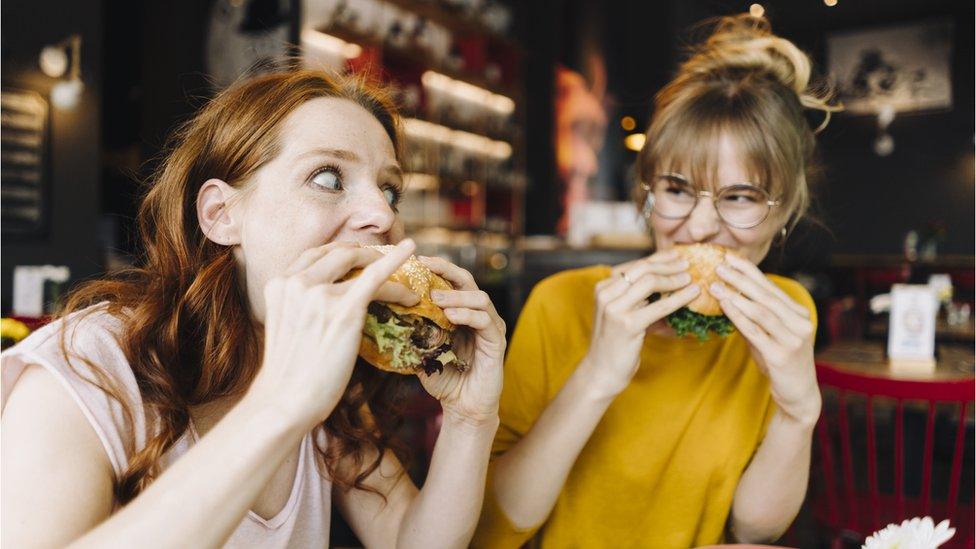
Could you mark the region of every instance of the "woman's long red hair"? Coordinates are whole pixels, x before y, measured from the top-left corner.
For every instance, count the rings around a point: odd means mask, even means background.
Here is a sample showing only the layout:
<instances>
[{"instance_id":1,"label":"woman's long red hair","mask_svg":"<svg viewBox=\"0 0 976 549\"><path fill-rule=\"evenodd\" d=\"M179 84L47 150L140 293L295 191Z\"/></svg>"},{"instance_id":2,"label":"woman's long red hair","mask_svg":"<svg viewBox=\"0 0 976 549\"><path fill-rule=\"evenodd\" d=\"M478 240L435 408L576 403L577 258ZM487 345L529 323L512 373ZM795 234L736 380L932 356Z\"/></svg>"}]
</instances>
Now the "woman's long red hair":
<instances>
[{"instance_id":1,"label":"woman's long red hair","mask_svg":"<svg viewBox=\"0 0 976 549\"><path fill-rule=\"evenodd\" d=\"M195 211L198 190L207 179L218 178L236 187L244 184L251 175L279 153L279 135L283 120L302 103L317 97L340 97L357 103L378 118L398 151L398 115L387 93L360 78L336 77L315 71L298 70L258 76L241 82L220 93L176 131L139 207L137 222L144 255L136 267L84 284L72 292L62 307L61 316L98 304L123 321L119 341L135 376L151 431L146 446L136 449L133 435L126 470L116 481L116 498L121 505L133 500L159 474L161 457L186 433L190 424L190 408L223 397L243 394L259 368L262 351L261 331L254 323L239 278L232 248L213 243L202 234ZM322 426L329 444L325 445L315 436L319 463L333 482L344 488L365 488L364 479L375 469L388 448L402 456L402 449L391 436L398 418L393 401L397 377L358 364L344 398ZM130 420L135 409L113 382L92 363L97 385L121 403ZM359 474L342 477L337 463L351 457ZM62 337L62 349L68 358L68 343ZM372 420L361 412L366 406L372 412Z\"/></svg>"}]
</instances>

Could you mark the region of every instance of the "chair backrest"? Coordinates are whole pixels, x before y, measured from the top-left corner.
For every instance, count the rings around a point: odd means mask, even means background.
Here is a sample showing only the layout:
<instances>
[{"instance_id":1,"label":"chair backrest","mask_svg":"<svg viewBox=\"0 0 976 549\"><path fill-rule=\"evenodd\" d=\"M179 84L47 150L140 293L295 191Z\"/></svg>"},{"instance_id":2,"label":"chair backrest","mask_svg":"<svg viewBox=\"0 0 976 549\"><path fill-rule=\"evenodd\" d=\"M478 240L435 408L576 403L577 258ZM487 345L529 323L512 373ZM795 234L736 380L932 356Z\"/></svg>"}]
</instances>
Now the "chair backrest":
<instances>
[{"instance_id":1,"label":"chair backrest","mask_svg":"<svg viewBox=\"0 0 976 549\"><path fill-rule=\"evenodd\" d=\"M863 327L855 296L846 296L828 300L826 310L826 327L830 342L861 338L863 334Z\"/></svg>"},{"instance_id":2,"label":"chair backrest","mask_svg":"<svg viewBox=\"0 0 976 549\"><path fill-rule=\"evenodd\" d=\"M876 377L843 371L825 363L817 363L818 380L825 396L825 407L816 431L817 455L822 482L812 482L815 516L833 529L864 536L889 524L916 516L930 515L937 521L949 517L957 531L949 546L973 546L973 501L959 503L966 435L967 414L974 401L974 380L918 381ZM937 407L955 409L948 423L954 426L951 462L945 499L933 495L933 469ZM879 459L878 426L876 413L885 404L890 405L885 412L892 411L894 427L891 483L879 482L879 473L888 471L888 462ZM922 441L921 469L906 460L906 435L913 449L918 450L912 442L916 437ZM905 428L906 408L911 419L924 417L924 430ZM921 481L918 494L907 494L905 477ZM864 441L855 439L854 432L863 413ZM866 478L858 477L861 470ZM837 405L827 407L828 401ZM891 486L886 492L883 485Z\"/></svg>"}]
</instances>

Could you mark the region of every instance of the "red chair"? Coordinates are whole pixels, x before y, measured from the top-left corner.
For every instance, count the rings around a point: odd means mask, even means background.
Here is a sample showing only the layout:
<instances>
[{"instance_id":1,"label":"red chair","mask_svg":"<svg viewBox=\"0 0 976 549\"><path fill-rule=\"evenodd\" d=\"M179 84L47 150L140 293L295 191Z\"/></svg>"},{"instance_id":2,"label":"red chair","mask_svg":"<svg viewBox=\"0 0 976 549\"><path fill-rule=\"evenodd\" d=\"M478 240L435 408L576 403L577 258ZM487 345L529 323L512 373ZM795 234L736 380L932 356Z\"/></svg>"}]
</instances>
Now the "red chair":
<instances>
[{"instance_id":1,"label":"red chair","mask_svg":"<svg viewBox=\"0 0 976 549\"><path fill-rule=\"evenodd\" d=\"M959 502L966 433L967 412L974 400L974 380L926 381L895 380L842 371L828 364L817 363L817 376L825 397L824 412L817 427L815 461L811 491L814 518L833 533L832 546L839 549L845 540L858 541L889 524L917 516L932 516L936 523L948 517L957 534L943 547L974 547L974 529L972 497L968 502ZM937 406L954 408L954 439L947 493L942 497L933 497L933 461ZM925 416L924 439L919 494L906 494L905 478L919 472L906 466L905 429L906 402L912 411L918 401ZM879 460L878 427L876 413L884 403L893 404L894 428L892 462ZM851 427L863 411L865 454L859 455L855 448L860 441L854 438ZM879 489L879 470L893 468L893 482L889 491Z\"/></svg>"},{"instance_id":2,"label":"red chair","mask_svg":"<svg viewBox=\"0 0 976 549\"><path fill-rule=\"evenodd\" d=\"M859 339L863 336L864 329L858 309L857 299L853 296L828 299L826 310L826 327L830 342L853 339Z\"/></svg>"}]
</instances>

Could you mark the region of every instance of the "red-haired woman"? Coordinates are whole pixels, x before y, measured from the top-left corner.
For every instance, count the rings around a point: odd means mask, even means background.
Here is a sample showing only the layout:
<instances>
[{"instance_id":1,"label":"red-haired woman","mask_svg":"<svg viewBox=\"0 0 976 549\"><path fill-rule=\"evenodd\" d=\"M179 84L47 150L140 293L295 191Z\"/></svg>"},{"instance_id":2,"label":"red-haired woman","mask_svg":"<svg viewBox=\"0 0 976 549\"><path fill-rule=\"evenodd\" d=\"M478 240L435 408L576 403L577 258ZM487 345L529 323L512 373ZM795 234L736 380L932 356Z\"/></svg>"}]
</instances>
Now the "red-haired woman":
<instances>
[{"instance_id":1,"label":"red-haired woman","mask_svg":"<svg viewBox=\"0 0 976 549\"><path fill-rule=\"evenodd\" d=\"M333 78L317 72L299 71L254 77L222 92L180 130L140 208L139 225L146 254L140 268L89 283L73 294L60 318L3 355L3 542L4 546L179 547L307 547L328 545L331 504L335 503L366 546L466 546L480 511L489 447L496 428L505 326L468 272L441 260L425 260L456 288L433 297L454 323L471 328L466 350L471 368L463 377L450 370L420 379L443 406L444 422L426 483L420 492L403 472L389 428L396 416L389 397L398 376L355 364L367 305L374 298L411 306L419 299L406 288L386 280L415 248L404 236L395 211L401 191L396 114L386 96L357 80ZM400 243L388 256L355 245ZM363 266L362 276L343 282L343 275Z\"/></svg>"}]
</instances>

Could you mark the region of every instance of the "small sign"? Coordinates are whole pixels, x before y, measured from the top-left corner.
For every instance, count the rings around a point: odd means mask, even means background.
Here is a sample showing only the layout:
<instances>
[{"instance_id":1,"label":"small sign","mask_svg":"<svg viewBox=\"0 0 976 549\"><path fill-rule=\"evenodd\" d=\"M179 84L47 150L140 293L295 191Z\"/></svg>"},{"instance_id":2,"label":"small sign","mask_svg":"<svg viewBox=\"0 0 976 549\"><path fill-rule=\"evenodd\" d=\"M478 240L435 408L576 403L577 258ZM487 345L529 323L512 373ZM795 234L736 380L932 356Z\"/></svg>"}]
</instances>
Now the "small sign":
<instances>
[{"instance_id":1,"label":"small sign","mask_svg":"<svg viewBox=\"0 0 976 549\"><path fill-rule=\"evenodd\" d=\"M42 266L18 266L14 268L13 299L13 315L34 318L39 318L52 312L58 301L63 285L70 279L70 272L67 266L59 266L46 265Z\"/></svg>"},{"instance_id":2,"label":"small sign","mask_svg":"<svg viewBox=\"0 0 976 549\"><path fill-rule=\"evenodd\" d=\"M0 225L5 234L38 234L44 229L46 221L46 183L48 115L47 101L35 92L19 90L4 87L0 96L0 163L1 190Z\"/></svg>"},{"instance_id":3,"label":"small sign","mask_svg":"<svg viewBox=\"0 0 976 549\"><path fill-rule=\"evenodd\" d=\"M892 298L890 316L889 336L887 349L889 358L892 362L917 362L931 364L934 368L935 332L938 303L935 293L929 285L894 284L891 294Z\"/></svg>"}]
</instances>

